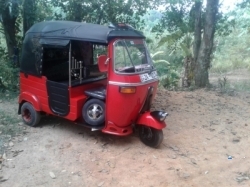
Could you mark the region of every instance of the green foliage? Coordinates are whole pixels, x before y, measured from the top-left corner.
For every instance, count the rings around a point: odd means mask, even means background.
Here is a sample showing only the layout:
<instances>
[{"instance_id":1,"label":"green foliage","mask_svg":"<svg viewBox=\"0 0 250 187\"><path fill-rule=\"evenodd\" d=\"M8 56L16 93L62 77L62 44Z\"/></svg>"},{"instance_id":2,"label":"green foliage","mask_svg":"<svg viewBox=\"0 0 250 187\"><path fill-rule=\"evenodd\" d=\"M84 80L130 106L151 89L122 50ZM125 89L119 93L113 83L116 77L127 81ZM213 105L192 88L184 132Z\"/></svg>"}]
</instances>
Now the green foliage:
<instances>
[{"instance_id":1,"label":"green foliage","mask_svg":"<svg viewBox=\"0 0 250 187\"><path fill-rule=\"evenodd\" d=\"M236 25L235 19L230 18L228 15L220 15L220 20L219 18L216 26L216 34L220 36L227 36L231 33L232 33L235 28L235 23Z\"/></svg>"},{"instance_id":2,"label":"green foliage","mask_svg":"<svg viewBox=\"0 0 250 187\"><path fill-rule=\"evenodd\" d=\"M164 54L164 51L159 51L153 54L151 54L151 56L154 64L155 63L162 63L162 62L166 64L164 65L169 65L169 62L167 60L163 59L154 59L157 55Z\"/></svg>"},{"instance_id":3,"label":"green foliage","mask_svg":"<svg viewBox=\"0 0 250 187\"><path fill-rule=\"evenodd\" d=\"M36 0L36 2L35 17L36 17L35 22L39 22L48 20L52 20L54 17L54 8L51 4L49 0Z\"/></svg>"},{"instance_id":4,"label":"green foliage","mask_svg":"<svg viewBox=\"0 0 250 187\"><path fill-rule=\"evenodd\" d=\"M6 48L4 42L5 41L1 38L3 38L0 33L0 59L7 59L8 57L8 55L5 49Z\"/></svg>"},{"instance_id":5,"label":"green foliage","mask_svg":"<svg viewBox=\"0 0 250 187\"><path fill-rule=\"evenodd\" d=\"M57 7L61 8L62 12L66 13L65 19L75 21L81 21L93 23L104 24L111 22L115 23L122 22L129 23L134 26L141 20L141 16L145 14L148 8L156 7L159 1L157 0L150 1L146 0L133 0L135 1L130 0L126 1L120 0L112 0L108 1L104 0L95 0L97 1L88 0L83 2L82 0L51 0L52 4ZM62 13L57 13L56 15L58 19L63 18Z\"/></svg>"},{"instance_id":6,"label":"green foliage","mask_svg":"<svg viewBox=\"0 0 250 187\"><path fill-rule=\"evenodd\" d=\"M157 51L156 53L152 54L151 53L152 60L153 58L154 65L157 70L160 81L160 85L168 89L173 89L177 87L180 78L180 74L178 70L177 69L176 64L171 64L165 59L160 58L159 56L166 56L164 53L164 51Z\"/></svg>"},{"instance_id":7,"label":"green foliage","mask_svg":"<svg viewBox=\"0 0 250 187\"><path fill-rule=\"evenodd\" d=\"M176 67L172 65L171 65L163 60L160 62L158 62L154 63L154 65L157 70L160 81L160 85L161 85L165 88L169 89L173 89L178 86L178 83L180 78L180 74L178 70L176 70Z\"/></svg>"},{"instance_id":8,"label":"green foliage","mask_svg":"<svg viewBox=\"0 0 250 187\"><path fill-rule=\"evenodd\" d=\"M172 50L166 45L158 45L161 39L157 39L155 33L152 33L144 32L147 33L147 38L149 42L147 42L149 50L151 51L151 55L154 65L157 70L158 75L160 80L160 85L168 89L173 89L179 86L178 85L178 84L180 77L183 62L182 64L183 55L180 50L181 49Z\"/></svg>"},{"instance_id":9,"label":"green foliage","mask_svg":"<svg viewBox=\"0 0 250 187\"><path fill-rule=\"evenodd\" d=\"M15 91L17 90L19 85L18 80L19 70L18 68L11 65L9 61L6 61L2 59L0 59L0 91L3 91L7 89L10 90Z\"/></svg>"},{"instance_id":10,"label":"green foliage","mask_svg":"<svg viewBox=\"0 0 250 187\"><path fill-rule=\"evenodd\" d=\"M158 44L158 47L163 45L166 44L167 44L168 48L171 50L170 54L171 54L178 50L182 52L184 57L187 56L192 56L192 46L193 38L192 33L184 33L179 30L180 31L177 31L162 37L160 40Z\"/></svg>"},{"instance_id":11,"label":"green foliage","mask_svg":"<svg viewBox=\"0 0 250 187\"><path fill-rule=\"evenodd\" d=\"M34 23L39 22L46 20L52 20L53 18L53 8L50 1L48 0L23 0L22 9L22 16L23 30L23 34L24 36L26 32Z\"/></svg>"},{"instance_id":12,"label":"green foliage","mask_svg":"<svg viewBox=\"0 0 250 187\"><path fill-rule=\"evenodd\" d=\"M165 75L161 77L160 78L160 85L161 85L165 88L172 90L173 90L178 87L178 83L180 78L180 75L178 71L172 70L170 72Z\"/></svg>"},{"instance_id":13,"label":"green foliage","mask_svg":"<svg viewBox=\"0 0 250 187\"><path fill-rule=\"evenodd\" d=\"M250 6L250 1L248 0L243 0L242 2L238 4L238 8L239 7L242 9L249 8Z\"/></svg>"},{"instance_id":14,"label":"green foliage","mask_svg":"<svg viewBox=\"0 0 250 187\"><path fill-rule=\"evenodd\" d=\"M192 57L193 51L192 51L194 24L194 11L193 13L194 5L194 1L188 0L184 0L180 1L172 0L167 5L159 24L154 27L153 31L157 32L160 37L157 48L161 47L166 46L168 53L168 59L169 65L162 63L156 64L156 68L158 69L160 76L160 82L164 87L172 89L178 86L179 78L180 80L181 71L183 64L182 62L185 57Z\"/></svg>"},{"instance_id":15,"label":"green foliage","mask_svg":"<svg viewBox=\"0 0 250 187\"><path fill-rule=\"evenodd\" d=\"M189 0L184 0L180 1L172 0L167 4L164 12L159 24L153 29L153 31L161 33L167 30L170 33L178 31L182 32L180 33L192 32L194 29L193 24L194 26L194 16L191 12L193 8L194 2L195 1Z\"/></svg>"},{"instance_id":16,"label":"green foliage","mask_svg":"<svg viewBox=\"0 0 250 187\"><path fill-rule=\"evenodd\" d=\"M241 69L241 68L250 70L249 55L248 56L250 49L249 50L250 45L249 36L247 36L235 37L235 34L231 34L231 35L225 38L219 38L222 40L224 39L224 41L218 44L218 50L215 52L211 70L213 72L226 72L230 71L234 69ZM238 40L242 41L243 42L239 42Z\"/></svg>"},{"instance_id":17,"label":"green foliage","mask_svg":"<svg viewBox=\"0 0 250 187\"><path fill-rule=\"evenodd\" d=\"M216 42L216 50L214 54L214 59L213 59L211 71L214 72L226 72L231 71L235 69L246 69L250 70L250 62L249 64L250 56L249 58L250 44L249 32L250 24L250 6L243 10L239 8L233 11L228 13L226 16L233 20L234 20L234 28L231 34L224 36L219 36L217 35L215 40Z\"/></svg>"},{"instance_id":18,"label":"green foliage","mask_svg":"<svg viewBox=\"0 0 250 187\"><path fill-rule=\"evenodd\" d=\"M143 25L139 23L138 24L142 27L144 28L144 33L149 34L150 34L155 27L159 24L163 14L160 11L156 10L149 10L149 12L148 10L144 16L142 16L142 22L145 24Z\"/></svg>"}]
</instances>

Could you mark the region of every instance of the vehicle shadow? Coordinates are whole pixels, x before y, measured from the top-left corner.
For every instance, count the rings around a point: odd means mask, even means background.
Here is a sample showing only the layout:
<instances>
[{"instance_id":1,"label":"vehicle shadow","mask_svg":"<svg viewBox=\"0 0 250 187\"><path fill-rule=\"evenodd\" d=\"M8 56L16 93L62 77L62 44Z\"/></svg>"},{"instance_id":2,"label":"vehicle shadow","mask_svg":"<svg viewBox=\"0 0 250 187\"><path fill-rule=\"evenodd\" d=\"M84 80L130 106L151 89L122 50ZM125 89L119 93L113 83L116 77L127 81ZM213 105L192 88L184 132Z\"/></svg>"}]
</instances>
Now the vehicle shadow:
<instances>
[{"instance_id":1,"label":"vehicle shadow","mask_svg":"<svg viewBox=\"0 0 250 187\"><path fill-rule=\"evenodd\" d=\"M61 130L65 132L63 133L67 133L72 134L77 137L83 137L84 139L83 141L87 140L93 142L93 144L97 143L97 142L103 146L110 145L115 146L113 147L120 146L126 146L132 144L140 144L140 140L136 131L130 135L126 136L118 136L110 134L106 134L99 130L97 131L91 131L91 129L65 119L53 116L43 116L37 128L52 129L54 129L54 132L58 131L59 134Z\"/></svg>"}]
</instances>

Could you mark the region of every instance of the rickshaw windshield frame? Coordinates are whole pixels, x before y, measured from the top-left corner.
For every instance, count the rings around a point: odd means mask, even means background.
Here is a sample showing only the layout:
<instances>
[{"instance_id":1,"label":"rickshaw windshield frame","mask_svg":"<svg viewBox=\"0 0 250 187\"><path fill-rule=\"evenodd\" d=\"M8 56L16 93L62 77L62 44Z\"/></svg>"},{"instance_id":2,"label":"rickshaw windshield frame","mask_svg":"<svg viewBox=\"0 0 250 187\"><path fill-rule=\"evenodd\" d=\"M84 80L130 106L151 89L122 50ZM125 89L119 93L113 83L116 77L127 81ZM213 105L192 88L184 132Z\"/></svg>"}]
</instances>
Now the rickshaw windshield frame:
<instances>
[{"instance_id":1,"label":"rickshaw windshield frame","mask_svg":"<svg viewBox=\"0 0 250 187\"><path fill-rule=\"evenodd\" d=\"M114 71L118 74L137 74L154 70L153 63L147 48L144 40L142 39L118 39L114 42L113 47L114 55L113 53L114 65Z\"/></svg>"}]
</instances>

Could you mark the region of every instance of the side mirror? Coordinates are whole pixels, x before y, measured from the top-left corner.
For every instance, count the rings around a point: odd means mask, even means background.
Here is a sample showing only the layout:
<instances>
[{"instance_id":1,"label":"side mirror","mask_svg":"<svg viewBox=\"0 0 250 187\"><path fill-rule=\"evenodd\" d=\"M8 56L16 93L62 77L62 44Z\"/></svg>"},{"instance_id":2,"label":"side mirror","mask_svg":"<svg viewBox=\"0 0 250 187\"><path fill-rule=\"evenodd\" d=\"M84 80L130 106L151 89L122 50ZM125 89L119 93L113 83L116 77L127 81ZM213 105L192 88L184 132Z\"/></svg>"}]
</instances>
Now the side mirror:
<instances>
[{"instance_id":1,"label":"side mirror","mask_svg":"<svg viewBox=\"0 0 250 187\"><path fill-rule=\"evenodd\" d=\"M98 58L98 63L99 71L102 72L107 72L108 68L108 66L109 58L105 55L100 55Z\"/></svg>"}]
</instances>

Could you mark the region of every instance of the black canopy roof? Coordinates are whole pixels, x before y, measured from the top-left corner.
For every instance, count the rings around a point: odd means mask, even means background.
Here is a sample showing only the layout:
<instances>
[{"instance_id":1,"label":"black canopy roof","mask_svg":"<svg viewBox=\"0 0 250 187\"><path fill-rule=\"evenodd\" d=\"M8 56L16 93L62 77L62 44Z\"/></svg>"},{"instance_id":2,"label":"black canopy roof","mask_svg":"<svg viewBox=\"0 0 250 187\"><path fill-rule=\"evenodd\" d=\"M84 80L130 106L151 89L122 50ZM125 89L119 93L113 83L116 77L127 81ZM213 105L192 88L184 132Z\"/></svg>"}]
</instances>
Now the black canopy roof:
<instances>
[{"instance_id":1,"label":"black canopy roof","mask_svg":"<svg viewBox=\"0 0 250 187\"><path fill-rule=\"evenodd\" d=\"M112 27L100 25L89 23L76 22L70 21L46 21L44 22L36 23L27 31L24 39L21 60L21 71L32 74L37 75L41 75L42 55L42 46L44 45L63 46L67 46L71 40L77 40L93 42L93 43L106 44L112 39L118 37L145 38L145 36L140 32L124 24L120 25L112 26Z\"/></svg>"},{"instance_id":2,"label":"black canopy roof","mask_svg":"<svg viewBox=\"0 0 250 187\"><path fill-rule=\"evenodd\" d=\"M144 38L144 35L140 32L130 27L112 27L95 24L89 23L85 23L69 21L49 21L45 22L41 22L34 25L27 31L26 35L35 35L39 34L40 38L40 44L52 44L65 45L70 40L81 40L98 43L102 43L107 44L109 40L115 37L131 37Z\"/></svg>"}]
</instances>

